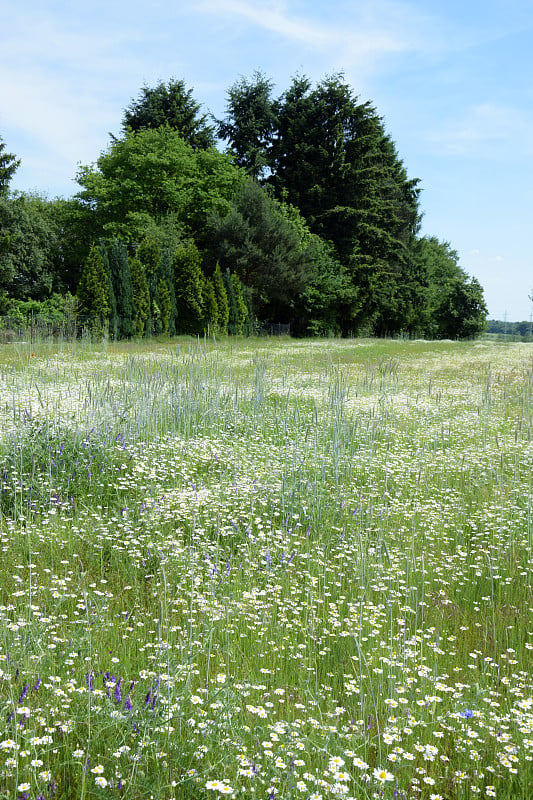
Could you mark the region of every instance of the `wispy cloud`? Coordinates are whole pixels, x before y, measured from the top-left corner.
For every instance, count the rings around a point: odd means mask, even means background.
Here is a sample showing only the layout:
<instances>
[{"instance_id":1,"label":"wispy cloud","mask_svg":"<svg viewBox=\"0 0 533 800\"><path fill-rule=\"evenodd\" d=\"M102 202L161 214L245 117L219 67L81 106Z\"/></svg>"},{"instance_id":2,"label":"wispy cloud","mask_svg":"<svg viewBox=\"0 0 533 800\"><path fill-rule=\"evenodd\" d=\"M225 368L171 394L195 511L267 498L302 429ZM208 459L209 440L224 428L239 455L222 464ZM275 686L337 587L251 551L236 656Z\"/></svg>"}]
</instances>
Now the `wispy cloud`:
<instances>
[{"instance_id":1,"label":"wispy cloud","mask_svg":"<svg viewBox=\"0 0 533 800\"><path fill-rule=\"evenodd\" d=\"M533 155L533 114L524 109L488 103L481 103L466 109L459 118L443 124L438 132L431 134L428 138L431 143L438 146L440 153L458 156L475 156L487 158L509 158L510 153Z\"/></svg>"},{"instance_id":2,"label":"wispy cloud","mask_svg":"<svg viewBox=\"0 0 533 800\"><path fill-rule=\"evenodd\" d=\"M142 40L142 33L131 28L106 29L99 20L70 19L65 15L43 9L32 9L32 26L27 25L26 9L13 3L4 10L11 34L0 47L0 128L5 138L7 129L20 138L21 146L17 153L23 160L15 181L23 180L26 172L36 172L45 185L59 187L67 173L73 178L78 164L93 161L105 144L108 131L118 129L121 108L116 103L116 97L123 94L131 74L142 70L135 52L135 43Z\"/></svg>"},{"instance_id":3,"label":"wispy cloud","mask_svg":"<svg viewBox=\"0 0 533 800\"><path fill-rule=\"evenodd\" d=\"M355 6L348 4L342 9L337 8L331 21L316 17L316 8L311 17L294 9L295 3L279 2L257 2L253 0L203 0L194 6L197 13L231 19L239 19L254 27L270 33L320 54L327 54L330 59L346 68L354 66L371 69L383 58L396 54L425 50L428 45L428 26L432 24L428 18L416 13L406 5L388 0Z\"/></svg>"}]
</instances>

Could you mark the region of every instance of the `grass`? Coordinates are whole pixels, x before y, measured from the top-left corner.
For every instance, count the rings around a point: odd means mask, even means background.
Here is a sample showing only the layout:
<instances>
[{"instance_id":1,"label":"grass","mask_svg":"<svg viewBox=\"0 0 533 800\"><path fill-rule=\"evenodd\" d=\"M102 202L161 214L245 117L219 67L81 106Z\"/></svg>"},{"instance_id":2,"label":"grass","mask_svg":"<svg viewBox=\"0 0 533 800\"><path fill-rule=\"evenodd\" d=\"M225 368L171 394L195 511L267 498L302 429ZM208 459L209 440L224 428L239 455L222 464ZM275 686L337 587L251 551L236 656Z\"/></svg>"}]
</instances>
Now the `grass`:
<instances>
[{"instance_id":1,"label":"grass","mask_svg":"<svg viewBox=\"0 0 533 800\"><path fill-rule=\"evenodd\" d=\"M87 798L303 798L533 798L533 702L531 613L533 609L533 348L530 344L236 339L143 344L18 344L0 349L0 621L0 799Z\"/></svg>"}]
</instances>

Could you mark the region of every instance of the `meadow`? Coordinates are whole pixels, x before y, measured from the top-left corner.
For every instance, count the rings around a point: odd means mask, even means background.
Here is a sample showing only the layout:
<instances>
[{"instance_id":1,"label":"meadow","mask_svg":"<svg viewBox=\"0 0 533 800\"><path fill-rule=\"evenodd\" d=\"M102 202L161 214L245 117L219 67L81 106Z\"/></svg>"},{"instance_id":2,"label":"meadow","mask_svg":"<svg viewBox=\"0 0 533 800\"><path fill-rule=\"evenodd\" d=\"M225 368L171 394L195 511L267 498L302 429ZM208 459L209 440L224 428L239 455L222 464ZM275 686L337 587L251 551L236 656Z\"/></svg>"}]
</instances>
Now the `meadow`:
<instances>
[{"instance_id":1,"label":"meadow","mask_svg":"<svg viewBox=\"0 0 533 800\"><path fill-rule=\"evenodd\" d=\"M533 344L344 340L232 339L183 340L153 344L13 343L0 348L0 800L61 800L102 798L312 800L375 798L437 800L478 797L533 798Z\"/></svg>"}]
</instances>

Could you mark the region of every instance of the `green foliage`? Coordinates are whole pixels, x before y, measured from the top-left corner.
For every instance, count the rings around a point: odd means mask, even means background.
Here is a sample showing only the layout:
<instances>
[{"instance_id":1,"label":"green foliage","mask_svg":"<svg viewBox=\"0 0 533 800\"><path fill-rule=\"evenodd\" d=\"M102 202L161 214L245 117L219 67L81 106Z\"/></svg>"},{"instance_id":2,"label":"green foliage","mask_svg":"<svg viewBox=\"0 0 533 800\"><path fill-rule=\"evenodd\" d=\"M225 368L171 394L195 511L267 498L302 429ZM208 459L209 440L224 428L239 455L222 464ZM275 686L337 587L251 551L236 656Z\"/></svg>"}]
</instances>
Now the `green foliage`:
<instances>
[{"instance_id":1,"label":"green foliage","mask_svg":"<svg viewBox=\"0 0 533 800\"><path fill-rule=\"evenodd\" d=\"M527 341L533 341L533 318L527 321L512 322L505 320L488 320L486 329L488 334L495 334L514 337L520 337Z\"/></svg>"},{"instance_id":2,"label":"green foliage","mask_svg":"<svg viewBox=\"0 0 533 800\"><path fill-rule=\"evenodd\" d=\"M110 312L109 281L104 261L97 245L93 245L85 262L77 292L81 312L95 318L91 329L93 334L99 339L107 329Z\"/></svg>"},{"instance_id":3,"label":"green foliage","mask_svg":"<svg viewBox=\"0 0 533 800\"><path fill-rule=\"evenodd\" d=\"M476 278L468 278L465 274L456 278L449 287L449 291L443 298L436 310L435 317L438 324L440 336L457 339L464 338L474 338L486 329L486 321L487 309L483 295L483 290Z\"/></svg>"},{"instance_id":4,"label":"green foliage","mask_svg":"<svg viewBox=\"0 0 533 800\"><path fill-rule=\"evenodd\" d=\"M332 246L327 244L322 238L312 233L306 240L305 254L311 266L311 276L307 285L298 299L290 332L297 336L322 336L337 335L343 332L343 324L348 332L353 324L353 312L356 302L354 287L342 265L335 256Z\"/></svg>"},{"instance_id":5,"label":"green foliage","mask_svg":"<svg viewBox=\"0 0 533 800\"><path fill-rule=\"evenodd\" d=\"M423 321L425 335L432 338L471 338L485 331L487 311L482 288L476 278L470 278L458 264L458 253L446 242L441 242L435 237L423 237L417 241L413 249L415 265L424 272L426 281L425 300L426 315Z\"/></svg>"},{"instance_id":6,"label":"green foliage","mask_svg":"<svg viewBox=\"0 0 533 800\"><path fill-rule=\"evenodd\" d=\"M204 318L203 295L204 276L201 267L201 258L197 247L192 239L178 246L173 256L174 282L174 288L176 300L176 333L198 335L204 332Z\"/></svg>"},{"instance_id":7,"label":"green foliage","mask_svg":"<svg viewBox=\"0 0 533 800\"><path fill-rule=\"evenodd\" d=\"M49 296L55 287L55 265L60 245L60 230L50 214L48 201L36 195L18 194L11 198L0 198L0 286L10 298L24 300L31 299L42 300Z\"/></svg>"},{"instance_id":8,"label":"green foliage","mask_svg":"<svg viewBox=\"0 0 533 800\"><path fill-rule=\"evenodd\" d=\"M240 166L254 179L260 179L269 163L269 149L276 124L276 120L271 95L273 84L259 72L255 72L251 81L242 78L229 89L228 94L226 119L218 123L218 132L220 137L228 141L236 162Z\"/></svg>"},{"instance_id":9,"label":"green foliage","mask_svg":"<svg viewBox=\"0 0 533 800\"><path fill-rule=\"evenodd\" d=\"M274 100L272 82L258 71L249 79L241 78L228 90L226 118L217 122L218 135L228 142L230 153L223 154L214 149L214 129L181 79L144 87L123 114L123 138L114 138L95 165L80 168L77 178L81 190L73 200L52 200L25 194L8 195L9 183L19 163L0 140L0 307L6 310L15 299L43 301L53 293L77 292L85 310L95 307L116 338L150 334L201 333L206 329L235 333L249 330L258 322L287 322L295 335L349 335L366 330L380 336L401 334L456 338L475 336L484 329L486 312L482 288L457 265L457 254L434 238L419 239L418 181L410 178L372 103L360 101L341 74L329 76L314 86L306 76L295 77L285 94ZM96 294L89 288L98 283L92 243L98 242L105 276ZM135 253L139 263L130 269L127 253ZM228 271L239 278L238 284L223 277ZM202 258L211 281L204 281Z\"/></svg>"},{"instance_id":10,"label":"green foliage","mask_svg":"<svg viewBox=\"0 0 533 800\"><path fill-rule=\"evenodd\" d=\"M5 305L0 309L0 313L8 315L11 320L18 320L22 323L28 324L33 320L34 322L54 325L63 323L66 317L73 316L78 310L78 299L69 293L62 295L54 292L50 297L43 301L35 300L11 300L6 297Z\"/></svg>"},{"instance_id":11,"label":"green foliage","mask_svg":"<svg viewBox=\"0 0 533 800\"><path fill-rule=\"evenodd\" d=\"M176 299L174 287L174 273L171 252L168 247L162 250L159 268L158 293L161 314L162 328L162 332L167 335L173 336L176 332Z\"/></svg>"},{"instance_id":12,"label":"green foliage","mask_svg":"<svg viewBox=\"0 0 533 800\"><path fill-rule=\"evenodd\" d=\"M160 267L161 257L159 244L155 238L149 236L145 236L138 248L136 254L143 266L147 281L150 298L150 310L148 322L148 329L150 333L161 333L161 318L158 294L158 290L160 279Z\"/></svg>"},{"instance_id":13,"label":"green foliage","mask_svg":"<svg viewBox=\"0 0 533 800\"><path fill-rule=\"evenodd\" d=\"M130 261L131 280L133 292L134 316L133 328L134 334L140 337L144 336L145 332L146 320L148 319L150 310L150 299L148 283L143 265L138 257L133 257Z\"/></svg>"},{"instance_id":14,"label":"green foliage","mask_svg":"<svg viewBox=\"0 0 533 800\"><path fill-rule=\"evenodd\" d=\"M112 338L118 339L118 324L117 307L113 284L109 259L105 240L100 239L97 245L98 251L103 263L106 275L107 287L107 293L109 309L108 315L109 329Z\"/></svg>"},{"instance_id":15,"label":"green foliage","mask_svg":"<svg viewBox=\"0 0 533 800\"><path fill-rule=\"evenodd\" d=\"M218 329L218 325L219 313L214 284L211 278L205 278L204 280L202 301L204 312L204 329L208 332L216 332Z\"/></svg>"},{"instance_id":16,"label":"green foliage","mask_svg":"<svg viewBox=\"0 0 533 800\"><path fill-rule=\"evenodd\" d=\"M77 179L82 188L78 198L82 205L93 210L99 228L105 236L118 236L128 242L138 243L154 225L163 225L170 214L176 216L181 227L190 233L203 230L208 215L213 211L223 214L229 210L231 198L245 175L233 165L229 157L214 150L196 150L168 126L155 129L145 129L128 133L124 139L114 141L98 160L96 167L81 167Z\"/></svg>"},{"instance_id":17,"label":"green foliage","mask_svg":"<svg viewBox=\"0 0 533 800\"><path fill-rule=\"evenodd\" d=\"M81 270L93 243L103 236L103 230L97 223L97 219L93 208L80 202L77 198L66 199L57 198L46 203L47 214L60 233L57 247L53 252L54 283L57 290L75 292L81 276Z\"/></svg>"},{"instance_id":18,"label":"green foliage","mask_svg":"<svg viewBox=\"0 0 533 800\"><path fill-rule=\"evenodd\" d=\"M108 245L108 255L110 275L115 299L118 324L118 338L130 338L134 331L134 318L135 314L132 281L126 245L120 240L114 237Z\"/></svg>"},{"instance_id":19,"label":"green foliage","mask_svg":"<svg viewBox=\"0 0 533 800\"><path fill-rule=\"evenodd\" d=\"M404 323L413 292L404 293L404 282L412 277L408 269L410 243L419 222L417 180L409 180L392 142L385 133L382 121L370 103L360 103L340 74L329 77L313 88L307 77L297 77L279 100L271 101L271 84L260 74L252 82L242 81L230 91L227 121L219 128L231 141L240 163L253 173L259 153L270 171L267 181L273 188L277 197L298 208L314 233L333 244L337 257L350 273L355 290L351 293L354 303L343 320L371 320L380 332L395 332Z\"/></svg>"},{"instance_id":20,"label":"green foliage","mask_svg":"<svg viewBox=\"0 0 533 800\"><path fill-rule=\"evenodd\" d=\"M5 151L5 144L0 136L0 198L7 196L9 189L9 184L21 161L14 156L14 155Z\"/></svg>"},{"instance_id":21,"label":"green foliage","mask_svg":"<svg viewBox=\"0 0 533 800\"><path fill-rule=\"evenodd\" d=\"M237 274L233 273L231 276L231 280L233 287L233 293L235 298L236 318L230 321L234 326L236 334L240 335L243 333L244 327L248 314L248 309L244 297L243 286Z\"/></svg>"},{"instance_id":22,"label":"green foliage","mask_svg":"<svg viewBox=\"0 0 533 800\"><path fill-rule=\"evenodd\" d=\"M158 242L153 238L145 237L140 244L136 254L143 265L149 285L156 277L160 261L160 250Z\"/></svg>"},{"instance_id":23,"label":"green foliage","mask_svg":"<svg viewBox=\"0 0 533 800\"><path fill-rule=\"evenodd\" d=\"M161 332L165 335L169 335L170 320L172 311L172 305L170 288L166 279L162 275L159 279L157 287L157 292L159 304L159 308L161 323Z\"/></svg>"},{"instance_id":24,"label":"green foliage","mask_svg":"<svg viewBox=\"0 0 533 800\"><path fill-rule=\"evenodd\" d=\"M174 130L187 142L195 148L207 149L215 145L214 128L208 124L208 115L200 115L200 105L194 101L191 89L187 90L184 81L172 79L167 84L160 82L153 88L143 86L137 100L133 101L124 113L122 125L124 132L158 128L162 126L167 126Z\"/></svg>"},{"instance_id":25,"label":"green foliage","mask_svg":"<svg viewBox=\"0 0 533 800\"><path fill-rule=\"evenodd\" d=\"M218 261L212 277L218 313L217 324L217 331L222 334L226 333L229 320L229 309L228 298L220 265Z\"/></svg>"},{"instance_id":26,"label":"green foliage","mask_svg":"<svg viewBox=\"0 0 533 800\"><path fill-rule=\"evenodd\" d=\"M210 246L213 259L219 261L222 268L234 270L252 293L254 309L262 319L288 320L296 298L306 285L308 274L308 264L301 246L299 234L291 222L280 210L279 206L256 182L249 180L236 195L233 208L226 216L212 215L210 223Z\"/></svg>"},{"instance_id":27,"label":"green foliage","mask_svg":"<svg viewBox=\"0 0 533 800\"><path fill-rule=\"evenodd\" d=\"M228 319L227 332L231 335L241 335L244 330L244 326L246 321L249 316L249 309L245 298L243 286L237 274L230 272L228 268L224 273L223 277L226 293L228 300Z\"/></svg>"},{"instance_id":28,"label":"green foliage","mask_svg":"<svg viewBox=\"0 0 533 800\"><path fill-rule=\"evenodd\" d=\"M80 309L83 313L99 317L103 320L107 320L110 311L107 275L103 259L97 245L93 245L84 266L77 292L77 296L80 304Z\"/></svg>"}]
</instances>

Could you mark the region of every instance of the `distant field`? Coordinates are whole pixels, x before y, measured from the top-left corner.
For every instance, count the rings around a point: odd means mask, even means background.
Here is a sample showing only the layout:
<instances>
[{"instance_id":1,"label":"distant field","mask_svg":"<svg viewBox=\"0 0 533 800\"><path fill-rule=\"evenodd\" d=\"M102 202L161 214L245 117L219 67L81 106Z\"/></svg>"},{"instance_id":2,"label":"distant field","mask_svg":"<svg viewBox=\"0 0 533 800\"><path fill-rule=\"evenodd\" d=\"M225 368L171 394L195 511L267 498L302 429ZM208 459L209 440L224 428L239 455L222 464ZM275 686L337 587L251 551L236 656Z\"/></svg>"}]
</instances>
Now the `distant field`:
<instances>
[{"instance_id":1,"label":"distant field","mask_svg":"<svg viewBox=\"0 0 533 800\"><path fill-rule=\"evenodd\" d=\"M328 800L332 798L533 798L533 344L262 339L182 341L166 344L78 345L7 344L0 347L0 623L0 799L39 800L81 798L208 798Z\"/></svg>"}]
</instances>

